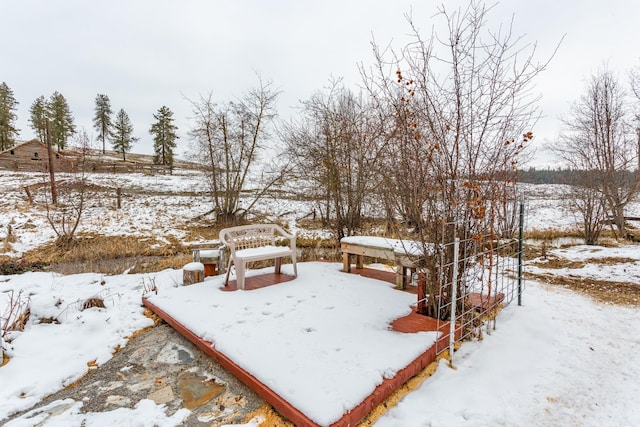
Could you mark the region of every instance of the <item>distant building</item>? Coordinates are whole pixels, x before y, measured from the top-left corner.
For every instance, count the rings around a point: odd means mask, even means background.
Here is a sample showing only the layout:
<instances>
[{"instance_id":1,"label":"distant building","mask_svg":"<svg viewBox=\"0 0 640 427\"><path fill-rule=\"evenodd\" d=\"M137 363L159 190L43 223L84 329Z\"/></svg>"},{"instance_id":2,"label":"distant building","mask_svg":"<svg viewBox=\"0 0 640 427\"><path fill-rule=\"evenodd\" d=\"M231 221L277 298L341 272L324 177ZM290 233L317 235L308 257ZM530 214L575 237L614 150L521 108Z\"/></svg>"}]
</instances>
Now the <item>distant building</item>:
<instances>
[{"instance_id":1,"label":"distant building","mask_svg":"<svg viewBox=\"0 0 640 427\"><path fill-rule=\"evenodd\" d=\"M156 165L151 162L152 158L150 155L143 155L129 154L134 160L123 161L119 158L119 154L112 151L102 154L100 150L71 147L60 152L53 150L53 156L54 172L80 172L121 173L172 174L172 167L161 165ZM21 143L7 150L0 152L0 170L8 170L26 172L49 172L48 151L47 146L37 139ZM183 162L179 163L184 167L194 168L193 164Z\"/></svg>"},{"instance_id":2,"label":"distant building","mask_svg":"<svg viewBox=\"0 0 640 427\"><path fill-rule=\"evenodd\" d=\"M0 169L19 171L45 172L49 170L48 151L47 146L38 140L35 139L19 144L7 150L0 152ZM74 171L76 160L74 156L70 157L58 152L53 151L54 157L53 162L55 171Z\"/></svg>"}]
</instances>

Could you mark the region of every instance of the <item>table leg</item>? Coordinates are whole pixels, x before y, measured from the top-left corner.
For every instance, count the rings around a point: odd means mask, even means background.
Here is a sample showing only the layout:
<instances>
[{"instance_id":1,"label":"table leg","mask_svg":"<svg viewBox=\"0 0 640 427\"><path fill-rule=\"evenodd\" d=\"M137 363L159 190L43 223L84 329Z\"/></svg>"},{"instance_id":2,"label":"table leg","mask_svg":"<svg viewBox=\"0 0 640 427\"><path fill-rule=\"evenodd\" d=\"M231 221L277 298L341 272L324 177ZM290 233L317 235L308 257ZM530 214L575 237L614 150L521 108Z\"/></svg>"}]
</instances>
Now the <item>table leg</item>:
<instances>
[{"instance_id":1,"label":"table leg","mask_svg":"<svg viewBox=\"0 0 640 427\"><path fill-rule=\"evenodd\" d=\"M404 289L405 279L404 281L405 269L402 265L397 265L396 268L396 288L399 289Z\"/></svg>"},{"instance_id":2,"label":"table leg","mask_svg":"<svg viewBox=\"0 0 640 427\"><path fill-rule=\"evenodd\" d=\"M345 252L344 254L343 252L343 271L346 272L350 272L350 265L351 267L350 258L350 254Z\"/></svg>"},{"instance_id":3,"label":"table leg","mask_svg":"<svg viewBox=\"0 0 640 427\"><path fill-rule=\"evenodd\" d=\"M421 272L418 275L418 291L417 296L418 300L417 311L422 314L427 314L426 311L427 304L426 303L426 277L425 273Z\"/></svg>"}]
</instances>

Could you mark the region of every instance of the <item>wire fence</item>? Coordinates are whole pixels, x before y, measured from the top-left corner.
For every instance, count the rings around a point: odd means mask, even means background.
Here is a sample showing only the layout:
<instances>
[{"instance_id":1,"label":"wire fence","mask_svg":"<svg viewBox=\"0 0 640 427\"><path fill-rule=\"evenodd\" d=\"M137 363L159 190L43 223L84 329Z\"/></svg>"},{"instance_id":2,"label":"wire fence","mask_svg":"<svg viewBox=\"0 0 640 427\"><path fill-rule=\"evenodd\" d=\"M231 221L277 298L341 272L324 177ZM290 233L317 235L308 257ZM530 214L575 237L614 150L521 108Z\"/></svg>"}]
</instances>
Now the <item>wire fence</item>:
<instances>
[{"instance_id":1,"label":"wire fence","mask_svg":"<svg viewBox=\"0 0 640 427\"><path fill-rule=\"evenodd\" d=\"M438 330L447 330L450 334L449 344L436 349L437 354L449 348L452 361L455 342L464 340L481 338L483 333L488 333L496 327L497 315L502 308L516 301L520 304L524 287L522 263L523 255L524 198L513 202L510 213L516 220L511 222L513 229L500 234L510 236L497 238L496 233L488 231L480 235L461 224L451 224L456 231L453 241L441 242L442 248L441 253L452 253L454 257L443 257L436 271L443 272L438 276L437 296L430 295L426 297L438 302L437 310Z\"/></svg>"}]
</instances>

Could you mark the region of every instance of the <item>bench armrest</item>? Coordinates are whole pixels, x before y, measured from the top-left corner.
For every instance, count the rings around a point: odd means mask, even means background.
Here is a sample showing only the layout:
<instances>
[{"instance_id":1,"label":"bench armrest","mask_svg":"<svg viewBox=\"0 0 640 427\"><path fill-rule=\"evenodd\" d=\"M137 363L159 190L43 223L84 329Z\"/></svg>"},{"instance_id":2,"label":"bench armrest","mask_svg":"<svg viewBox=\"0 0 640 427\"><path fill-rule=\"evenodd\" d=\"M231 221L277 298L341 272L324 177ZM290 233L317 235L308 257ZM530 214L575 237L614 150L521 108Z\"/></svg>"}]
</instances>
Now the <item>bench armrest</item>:
<instances>
[{"instance_id":1,"label":"bench armrest","mask_svg":"<svg viewBox=\"0 0 640 427\"><path fill-rule=\"evenodd\" d=\"M273 224L273 228L283 237L289 239L291 249L294 250L296 249L296 237L295 233L289 233L283 229L283 228L276 224Z\"/></svg>"}]
</instances>

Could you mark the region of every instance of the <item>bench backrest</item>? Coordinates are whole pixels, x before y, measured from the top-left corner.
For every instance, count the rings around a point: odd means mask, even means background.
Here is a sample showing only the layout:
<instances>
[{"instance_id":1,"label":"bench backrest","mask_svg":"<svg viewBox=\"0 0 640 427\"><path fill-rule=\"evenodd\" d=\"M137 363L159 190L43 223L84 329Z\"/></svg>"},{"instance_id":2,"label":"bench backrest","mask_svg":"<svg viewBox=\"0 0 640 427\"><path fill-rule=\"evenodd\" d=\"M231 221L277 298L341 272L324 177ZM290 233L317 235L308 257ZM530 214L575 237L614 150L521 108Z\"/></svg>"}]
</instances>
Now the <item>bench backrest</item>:
<instances>
[{"instance_id":1,"label":"bench backrest","mask_svg":"<svg viewBox=\"0 0 640 427\"><path fill-rule=\"evenodd\" d=\"M295 236L286 232L279 226L275 224L260 224L256 225L249 225L226 228L220 231L220 240L229 247L232 253L238 250L268 246L275 246L276 242L276 232L286 238L293 239L292 245L295 247Z\"/></svg>"}]
</instances>

